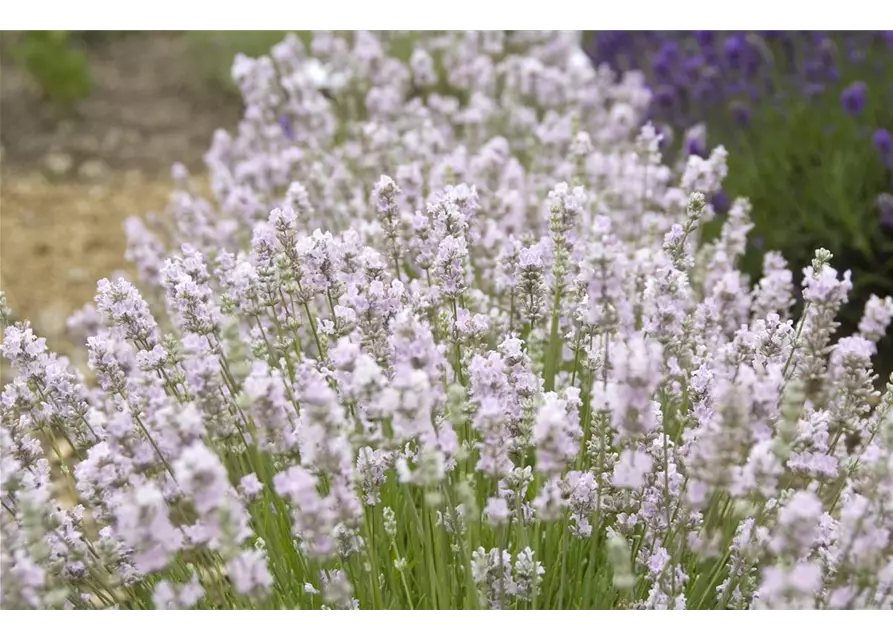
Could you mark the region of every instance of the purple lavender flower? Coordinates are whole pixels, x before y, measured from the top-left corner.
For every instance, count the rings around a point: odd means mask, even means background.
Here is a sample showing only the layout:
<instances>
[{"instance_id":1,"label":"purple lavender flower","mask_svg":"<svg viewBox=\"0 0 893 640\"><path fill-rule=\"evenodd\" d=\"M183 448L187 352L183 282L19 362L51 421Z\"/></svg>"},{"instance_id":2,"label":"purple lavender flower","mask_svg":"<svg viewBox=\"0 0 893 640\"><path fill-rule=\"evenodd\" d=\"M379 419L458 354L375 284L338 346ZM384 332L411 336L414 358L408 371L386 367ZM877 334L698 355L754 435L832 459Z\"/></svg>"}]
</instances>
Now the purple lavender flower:
<instances>
[{"instance_id":1,"label":"purple lavender flower","mask_svg":"<svg viewBox=\"0 0 893 640\"><path fill-rule=\"evenodd\" d=\"M733 69L739 69L743 66L747 51L747 43L745 37L741 34L732 34L725 39L722 48L726 64Z\"/></svg>"},{"instance_id":2,"label":"purple lavender flower","mask_svg":"<svg viewBox=\"0 0 893 640\"><path fill-rule=\"evenodd\" d=\"M716 32L712 31L705 31L694 31L694 36L698 44L703 48L708 50L712 48L715 42Z\"/></svg>"},{"instance_id":3,"label":"purple lavender flower","mask_svg":"<svg viewBox=\"0 0 893 640\"><path fill-rule=\"evenodd\" d=\"M696 83L702 76L706 60L703 55L694 55L686 58L683 62L681 71L686 81L690 83Z\"/></svg>"},{"instance_id":4,"label":"purple lavender flower","mask_svg":"<svg viewBox=\"0 0 893 640\"><path fill-rule=\"evenodd\" d=\"M888 169L893 169L893 137L887 129L876 129L872 137L872 141L875 148L882 161Z\"/></svg>"},{"instance_id":5,"label":"purple lavender flower","mask_svg":"<svg viewBox=\"0 0 893 640\"><path fill-rule=\"evenodd\" d=\"M677 103L677 93L673 86L663 85L656 89L654 96L654 103L661 109L663 113L671 112Z\"/></svg>"},{"instance_id":6,"label":"purple lavender flower","mask_svg":"<svg viewBox=\"0 0 893 640\"><path fill-rule=\"evenodd\" d=\"M655 56L652 63L652 71L659 80L670 79L674 72L678 62L678 46L675 42L669 41L664 44Z\"/></svg>"},{"instance_id":7,"label":"purple lavender flower","mask_svg":"<svg viewBox=\"0 0 893 640\"><path fill-rule=\"evenodd\" d=\"M285 136L290 140L295 140L295 134L292 126L290 117L286 113L279 116L278 121L280 125Z\"/></svg>"},{"instance_id":8,"label":"purple lavender flower","mask_svg":"<svg viewBox=\"0 0 893 640\"><path fill-rule=\"evenodd\" d=\"M885 129L877 129L873 135L873 143L879 154L885 155L893 151L893 138L890 133L890 132Z\"/></svg>"},{"instance_id":9,"label":"purple lavender flower","mask_svg":"<svg viewBox=\"0 0 893 640\"><path fill-rule=\"evenodd\" d=\"M840 98L841 106L845 114L852 116L857 116L864 110L866 103L868 90L867 85L863 82L854 82L846 87L841 93Z\"/></svg>"},{"instance_id":10,"label":"purple lavender flower","mask_svg":"<svg viewBox=\"0 0 893 640\"><path fill-rule=\"evenodd\" d=\"M721 189L712 195L711 200L711 204L716 212L720 213L724 213L728 212L730 204L729 198L724 191Z\"/></svg>"},{"instance_id":11,"label":"purple lavender flower","mask_svg":"<svg viewBox=\"0 0 893 640\"><path fill-rule=\"evenodd\" d=\"M693 155L701 157L705 157L707 152L706 147L702 140L693 138L686 141L684 151L686 155Z\"/></svg>"}]
</instances>

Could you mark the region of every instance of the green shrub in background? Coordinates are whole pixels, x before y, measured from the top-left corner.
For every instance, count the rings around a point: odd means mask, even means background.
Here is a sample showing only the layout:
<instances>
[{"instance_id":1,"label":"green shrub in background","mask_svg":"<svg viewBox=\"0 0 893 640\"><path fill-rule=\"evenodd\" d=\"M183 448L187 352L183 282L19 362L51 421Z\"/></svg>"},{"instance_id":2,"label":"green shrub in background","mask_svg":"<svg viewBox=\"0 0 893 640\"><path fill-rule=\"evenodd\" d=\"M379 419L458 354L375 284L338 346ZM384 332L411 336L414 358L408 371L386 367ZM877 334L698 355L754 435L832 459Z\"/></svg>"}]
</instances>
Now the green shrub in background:
<instances>
[{"instance_id":1,"label":"green shrub in background","mask_svg":"<svg viewBox=\"0 0 893 640\"><path fill-rule=\"evenodd\" d=\"M76 32L60 31L27 31L25 32L7 32L3 34L4 54L16 63L22 65L37 82L45 97L61 107L67 107L90 94L92 87L92 81L86 55L78 45Z\"/></svg>"},{"instance_id":2,"label":"green shrub in background","mask_svg":"<svg viewBox=\"0 0 893 640\"><path fill-rule=\"evenodd\" d=\"M872 145L872 135L877 129L893 129L893 115L888 97L881 92L889 85L879 84L866 92L864 108L858 113L848 114L842 107L838 91L828 91L809 100L789 100L782 109L756 109L747 131L724 132L716 127L712 139L731 148L729 176L726 185L730 198L751 192L757 236L761 239L748 256L747 265L752 273L758 272L762 250L781 250L792 264L805 264L808 260L810 243L822 244L834 253L841 268L854 270L854 288L842 317L843 331L853 330L858 323L865 300L873 293L883 296L893 294L893 229L884 223L877 201L880 195L891 190L891 175Z\"/></svg>"}]
</instances>

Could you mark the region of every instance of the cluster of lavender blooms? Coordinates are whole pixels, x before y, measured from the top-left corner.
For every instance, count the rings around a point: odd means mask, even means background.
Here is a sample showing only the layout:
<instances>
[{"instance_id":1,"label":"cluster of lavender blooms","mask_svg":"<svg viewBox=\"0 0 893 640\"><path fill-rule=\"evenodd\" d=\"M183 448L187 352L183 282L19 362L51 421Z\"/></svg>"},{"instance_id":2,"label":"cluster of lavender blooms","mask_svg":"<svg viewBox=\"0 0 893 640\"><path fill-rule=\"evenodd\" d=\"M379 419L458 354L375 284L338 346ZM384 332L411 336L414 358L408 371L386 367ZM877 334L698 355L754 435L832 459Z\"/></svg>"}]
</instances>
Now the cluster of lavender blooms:
<instances>
[{"instance_id":1,"label":"cluster of lavender blooms","mask_svg":"<svg viewBox=\"0 0 893 640\"><path fill-rule=\"evenodd\" d=\"M407 38L404 34L359 32L345 36L318 31L308 48L292 35L273 48L271 55L253 59L237 55L231 72L244 100L245 110L235 135L218 130L205 157L212 199L202 198L182 166L173 167L178 188L171 194L168 215L128 221L129 255L147 284L160 285L158 258L166 244L177 248L186 241L201 252L225 249L235 254L250 242L255 223L266 222L272 208L292 209L297 215L297 229L310 233L318 228L334 232L354 226L358 233L395 237L423 224L422 218L384 217L368 220L370 187L385 173L401 186L392 205L412 211L422 209L428 194L460 183L476 184L488 220L518 234L532 217L540 218L543 194L559 180L571 181L590 148L606 149L600 173L605 184L624 168L610 158L630 147L651 98L640 73L627 73L619 83L609 69L594 70L580 47L578 32L456 32L439 35L414 34L411 55L405 60L389 53ZM576 139L576 156L565 152ZM589 132L589 139L577 138L579 132Z\"/></svg>"},{"instance_id":2,"label":"cluster of lavender blooms","mask_svg":"<svg viewBox=\"0 0 893 640\"><path fill-rule=\"evenodd\" d=\"M292 37L259 60L237 59L234 71L248 105L235 139L219 133L208 156L214 203L194 193L180 167L169 216L150 226L130 221L130 249L142 287L122 278L100 281L95 302L71 319L86 344L89 371L79 372L3 308L3 354L17 374L0 401L1 606L24 608L893 608L893 382L878 393L870 362L893 317L893 299L870 299L857 335L835 341L836 316L852 285L822 249L798 277L778 253L766 254L763 277L753 283L737 268L751 227L747 200L735 200L717 239L701 243L700 232L728 170L722 147L675 168L663 164L658 131L640 122L650 99L639 75L617 79L578 63L582 54L572 34L457 34L421 37L407 64L386 54L389 37L357 33L351 39L320 33L309 57ZM798 283L806 308L791 317Z\"/></svg>"},{"instance_id":3,"label":"cluster of lavender blooms","mask_svg":"<svg viewBox=\"0 0 893 640\"><path fill-rule=\"evenodd\" d=\"M817 31L787 32L707 31L683 32L626 32L598 32L587 50L594 62L618 69L641 69L647 73L655 96L649 116L679 126L690 126L704 120L710 111L718 107L728 108L735 121L742 126L749 124L752 107L762 100L784 100L792 90L810 99L836 87L840 79L840 66L868 61L868 69L884 67L879 59L870 59L880 49L893 48L893 32L854 32L845 34ZM849 115L858 115L865 107L867 87L865 82L854 82L840 91L840 107Z\"/></svg>"}]
</instances>

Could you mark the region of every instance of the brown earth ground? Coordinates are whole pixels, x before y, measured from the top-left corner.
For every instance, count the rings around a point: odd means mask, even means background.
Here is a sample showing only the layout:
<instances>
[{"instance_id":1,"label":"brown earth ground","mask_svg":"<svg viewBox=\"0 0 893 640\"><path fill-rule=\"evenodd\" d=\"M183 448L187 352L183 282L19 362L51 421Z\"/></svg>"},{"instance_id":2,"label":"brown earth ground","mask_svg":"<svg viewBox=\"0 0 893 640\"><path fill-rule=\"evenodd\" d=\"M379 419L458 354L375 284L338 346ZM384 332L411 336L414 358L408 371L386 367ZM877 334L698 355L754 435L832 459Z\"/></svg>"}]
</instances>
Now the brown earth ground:
<instances>
[{"instance_id":1,"label":"brown earth ground","mask_svg":"<svg viewBox=\"0 0 893 640\"><path fill-rule=\"evenodd\" d=\"M238 94L220 83L210 83L197 69L193 43L186 34L157 32L125 34L86 48L94 84L92 94L65 113L44 100L30 76L4 58L0 58L0 261L0 289L4 290L16 318L31 320L36 332L47 337L51 347L64 353L72 350L64 335L66 317L92 299L98 279L126 269L122 223L127 216L163 210L171 185L169 174L173 162L182 162L200 174L203 155L216 127L232 128L238 120L240 105ZM217 67L226 70L230 56Z\"/></svg>"}]
</instances>

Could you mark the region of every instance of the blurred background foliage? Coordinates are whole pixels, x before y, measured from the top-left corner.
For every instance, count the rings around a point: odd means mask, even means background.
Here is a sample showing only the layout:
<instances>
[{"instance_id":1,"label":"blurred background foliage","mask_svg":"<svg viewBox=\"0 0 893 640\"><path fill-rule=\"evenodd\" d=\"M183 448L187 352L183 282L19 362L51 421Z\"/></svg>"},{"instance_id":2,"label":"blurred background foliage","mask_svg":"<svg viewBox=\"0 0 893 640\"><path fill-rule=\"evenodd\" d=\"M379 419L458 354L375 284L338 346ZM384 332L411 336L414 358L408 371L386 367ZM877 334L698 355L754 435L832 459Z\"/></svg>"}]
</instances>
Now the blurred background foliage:
<instances>
[{"instance_id":1,"label":"blurred background foliage","mask_svg":"<svg viewBox=\"0 0 893 640\"><path fill-rule=\"evenodd\" d=\"M85 32L53 31L28 31L26 32L3 32L1 53L25 68L38 84L45 98L54 102L60 107L68 107L74 102L89 95L92 87L92 82L86 55L83 50Z\"/></svg>"}]
</instances>

